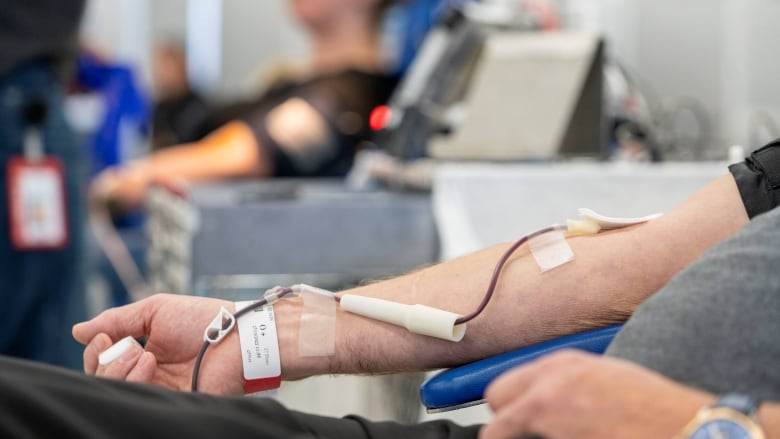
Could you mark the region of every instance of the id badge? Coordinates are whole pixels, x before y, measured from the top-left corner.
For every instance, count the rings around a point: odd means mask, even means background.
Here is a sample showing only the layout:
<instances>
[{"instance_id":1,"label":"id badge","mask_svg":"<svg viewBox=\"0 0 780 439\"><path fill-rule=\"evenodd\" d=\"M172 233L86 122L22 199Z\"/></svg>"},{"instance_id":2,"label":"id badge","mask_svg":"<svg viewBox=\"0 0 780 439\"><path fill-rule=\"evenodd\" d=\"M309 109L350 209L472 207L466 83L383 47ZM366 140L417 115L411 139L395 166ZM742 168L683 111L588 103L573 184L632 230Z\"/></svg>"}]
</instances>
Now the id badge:
<instances>
[{"instance_id":1,"label":"id badge","mask_svg":"<svg viewBox=\"0 0 780 439\"><path fill-rule=\"evenodd\" d=\"M54 250L63 248L68 242L67 220L64 187L64 173L62 163L57 158L47 157L34 161L30 161L21 156L11 157L8 163L7 175L11 240L13 247L18 250Z\"/></svg>"}]
</instances>

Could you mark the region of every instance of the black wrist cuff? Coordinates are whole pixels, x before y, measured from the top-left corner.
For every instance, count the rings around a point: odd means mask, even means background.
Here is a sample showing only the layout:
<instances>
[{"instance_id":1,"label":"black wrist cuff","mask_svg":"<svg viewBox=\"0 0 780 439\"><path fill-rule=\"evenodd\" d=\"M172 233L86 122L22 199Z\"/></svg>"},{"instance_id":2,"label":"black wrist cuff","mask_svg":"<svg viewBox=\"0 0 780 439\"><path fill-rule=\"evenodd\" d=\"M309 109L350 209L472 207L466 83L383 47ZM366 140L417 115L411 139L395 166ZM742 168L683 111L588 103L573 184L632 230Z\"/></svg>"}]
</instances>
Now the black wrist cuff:
<instances>
[{"instance_id":1,"label":"black wrist cuff","mask_svg":"<svg viewBox=\"0 0 780 439\"><path fill-rule=\"evenodd\" d=\"M737 184L739 191L747 212L750 218L771 210L780 204L780 138L753 152L744 162L732 165L729 168Z\"/></svg>"}]
</instances>

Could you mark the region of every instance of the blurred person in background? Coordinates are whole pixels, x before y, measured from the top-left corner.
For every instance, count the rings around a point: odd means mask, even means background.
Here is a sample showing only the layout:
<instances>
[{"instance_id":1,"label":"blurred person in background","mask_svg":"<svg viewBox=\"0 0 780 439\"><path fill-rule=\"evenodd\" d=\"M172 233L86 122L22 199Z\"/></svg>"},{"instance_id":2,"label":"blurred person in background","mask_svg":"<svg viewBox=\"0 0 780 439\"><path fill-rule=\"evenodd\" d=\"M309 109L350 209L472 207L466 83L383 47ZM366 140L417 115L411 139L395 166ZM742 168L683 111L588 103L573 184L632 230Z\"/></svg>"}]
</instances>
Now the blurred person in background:
<instances>
[{"instance_id":1,"label":"blurred person in background","mask_svg":"<svg viewBox=\"0 0 780 439\"><path fill-rule=\"evenodd\" d=\"M171 41L161 41L155 45L152 62L154 95L155 103L153 112L152 131L152 152L174 145L198 141L207 133L203 133L203 126L208 118L210 109L203 97L190 87L186 63L186 55L182 44Z\"/></svg>"},{"instance_id":2,"label":"blurred person in background","mask_svg":"<svg viewBox=\"0 0 780 439\"><path fill-rule=\"evenodd\" d=\"M83 205L81 183L84 179L83 156L64 117L62 83L70 72L77 45L79 23L84 7L84 0L7 0L0 8L0 302L3 310L0 316L0 353L71 367L78 368L81 358L78 345L70 341L69 326L85 317L84 283Z\"/></svg>"},{"instance_id":3,"label":"blurred person in background","mask_svg":"<svg viewBox=\"0 0 780 439\"><path fill-rule=\"evenodd\" d=\"M371 110L387 101L399 80L382 56L380 32L383 15L392 2L387 0L290 0L291 10L310 36L312 52L300 73L277 83L251 104L234 109L229 120L202 140L170 148L125 166L106 170L96 179L93 187L97 196L115 201L120 209L138 207L151 183L175 179L194 181L249 177L261 178L296 176L344 176L351 167L359 143L370 135L368 120Z\"/></svg>"}]
</instances>

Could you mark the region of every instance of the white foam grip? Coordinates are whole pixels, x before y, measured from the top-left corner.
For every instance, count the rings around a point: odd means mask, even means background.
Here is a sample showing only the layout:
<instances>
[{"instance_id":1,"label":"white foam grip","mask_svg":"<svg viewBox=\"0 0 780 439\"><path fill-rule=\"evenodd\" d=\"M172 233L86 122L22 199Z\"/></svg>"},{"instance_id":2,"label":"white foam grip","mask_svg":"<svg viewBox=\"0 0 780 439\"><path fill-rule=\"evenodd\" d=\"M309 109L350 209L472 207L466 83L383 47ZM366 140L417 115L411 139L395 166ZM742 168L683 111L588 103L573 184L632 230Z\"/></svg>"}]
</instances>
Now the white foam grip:
<instances>
[{"instance_id":1,"label":"white foam grip","mask_svg":"<svg viewBox=\"0 0 780 439\"><path fill-rule=\"evenodd\" d=\"M99 365L106 366L117 359L135 344L141 345L131 336L127 336L116 343L98 355Z\"/></svg>"},{"instance_id":2,"label":"white foam grip","mask_svg":"<svg viewBox=\"0 0 780 439\"><path fill-rule=\"evenodd\" d=\"M340 305L344 310L370 318L403 327L414 333L456 342L460 341L465 334L466 324L455 325L455 321L461 316L457 314L439 309L418 304L410 305L369 297L346 294L341 296Z\"/></svg>"}]
</instances>

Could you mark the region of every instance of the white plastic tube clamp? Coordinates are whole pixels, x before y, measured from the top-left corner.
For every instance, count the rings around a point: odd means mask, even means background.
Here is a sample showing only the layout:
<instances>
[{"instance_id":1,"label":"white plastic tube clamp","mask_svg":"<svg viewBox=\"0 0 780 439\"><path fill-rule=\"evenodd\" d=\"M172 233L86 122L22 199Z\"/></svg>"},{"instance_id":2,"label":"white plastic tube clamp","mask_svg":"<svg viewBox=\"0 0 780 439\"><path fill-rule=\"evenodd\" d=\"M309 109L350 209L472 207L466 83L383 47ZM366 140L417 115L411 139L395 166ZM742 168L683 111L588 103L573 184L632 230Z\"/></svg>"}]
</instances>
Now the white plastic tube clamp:
<instances>
[{"instance_id":1,"label":"white plastic tube clamp","mask_svg":"<svg viewBox=\"0 0 780 439\"><path fill-rule=\"evenodd\" d=\"M454 324L460 315L439 309L418 304L410 305L369 297L346 294L341 296L340 303L341 308L352 313L399 326L407 328L410 332L451 341L458 342L465 336L466 324Z\"/></svg>"}]
</instances>

